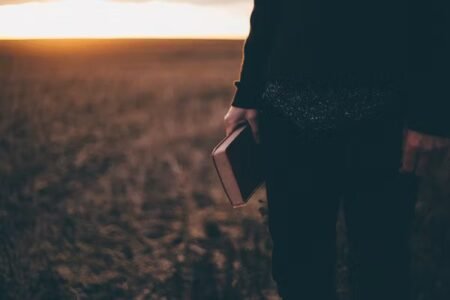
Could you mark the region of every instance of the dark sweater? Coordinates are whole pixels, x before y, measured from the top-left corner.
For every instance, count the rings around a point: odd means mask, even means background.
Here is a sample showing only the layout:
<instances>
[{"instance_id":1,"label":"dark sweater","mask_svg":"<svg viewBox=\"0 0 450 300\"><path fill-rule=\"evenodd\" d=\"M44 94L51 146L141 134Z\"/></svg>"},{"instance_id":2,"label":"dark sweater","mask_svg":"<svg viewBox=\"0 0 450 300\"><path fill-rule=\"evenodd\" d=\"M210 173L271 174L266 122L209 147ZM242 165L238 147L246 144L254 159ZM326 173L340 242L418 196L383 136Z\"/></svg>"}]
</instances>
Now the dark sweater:
<instances>
[{"instance_id":1,"label":"dark sweater","mask_svg":"<svg viewBox=\"0 0 450 300\"><path fill-rule=\"evenodd\" d=\"M246 108L258 108L261 95L267 80L281 80L325 84L330 86L347 85L384 85L399 88L403 96L396 99L405 107L404 114L409 128L425 133L450 137L450 121L448 108L450 101L450 13L448 0L432 0L428 1L408 0L255 0L250 20L250 31L243 48L243 56L239 81L234 81L237 89L230 105Z\"/></svg>"}]
</instances>

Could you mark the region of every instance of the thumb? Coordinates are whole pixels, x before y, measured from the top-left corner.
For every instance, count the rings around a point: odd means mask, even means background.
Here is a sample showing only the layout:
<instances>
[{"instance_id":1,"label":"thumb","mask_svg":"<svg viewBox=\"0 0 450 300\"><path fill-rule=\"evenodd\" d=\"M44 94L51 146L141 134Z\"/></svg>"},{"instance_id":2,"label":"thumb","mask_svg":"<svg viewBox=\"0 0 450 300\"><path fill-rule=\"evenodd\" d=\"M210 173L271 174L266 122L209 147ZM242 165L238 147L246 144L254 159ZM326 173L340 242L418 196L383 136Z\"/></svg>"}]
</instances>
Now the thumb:
<instances>
[{"instance_id":1,"label":"thumb","mask_svg":"<svg viewBox=\"0 0 450 300\"><path fill-rule=\"evenodd\" d=\"M407 142L406 143L403 151L402 162L402 166L401 164L400 172L405 173L411 173L415 170L418 159L419 152L417 148L412 146Z\"/></svg>"},{"instance_id":2,"label":"thumb","mask_svg":"<svg viewBox=\"0 0 450 300\"><path fill-rule=\"evenodd\" d=\"M260 143L259 128L259 121L257 117L256 116L254 117L248 118L247 120L251 128L253 136L255 140L255 142L259 144Z\"/></svg>"}]
</instances>

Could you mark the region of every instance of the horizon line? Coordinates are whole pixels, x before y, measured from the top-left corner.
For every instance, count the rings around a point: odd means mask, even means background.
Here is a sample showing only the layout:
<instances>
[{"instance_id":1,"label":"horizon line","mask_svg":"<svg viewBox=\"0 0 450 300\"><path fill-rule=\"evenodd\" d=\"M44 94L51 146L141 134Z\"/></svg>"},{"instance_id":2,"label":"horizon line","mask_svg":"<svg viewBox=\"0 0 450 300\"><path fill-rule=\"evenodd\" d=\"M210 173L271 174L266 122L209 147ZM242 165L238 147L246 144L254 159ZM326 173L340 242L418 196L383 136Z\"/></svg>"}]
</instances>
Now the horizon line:
<instances>
[{"instance_id":1,"label":"horizon line","mask_svg":"<svg viewBox=\"0 0 450 300\"><path fill-rule=\"evenodd\" d=\"M143 40L148 39L159 40L157 39L166 40L223 40L242 40L246 38L245 36L100 36L96 37L90 36L74 36L62 37L46 36L38 37L34 36L24 37L18 37L0 36L0 41L11 41L44 40L126 40L137 40L141 39Z\"/></svg>"}]
</instances>

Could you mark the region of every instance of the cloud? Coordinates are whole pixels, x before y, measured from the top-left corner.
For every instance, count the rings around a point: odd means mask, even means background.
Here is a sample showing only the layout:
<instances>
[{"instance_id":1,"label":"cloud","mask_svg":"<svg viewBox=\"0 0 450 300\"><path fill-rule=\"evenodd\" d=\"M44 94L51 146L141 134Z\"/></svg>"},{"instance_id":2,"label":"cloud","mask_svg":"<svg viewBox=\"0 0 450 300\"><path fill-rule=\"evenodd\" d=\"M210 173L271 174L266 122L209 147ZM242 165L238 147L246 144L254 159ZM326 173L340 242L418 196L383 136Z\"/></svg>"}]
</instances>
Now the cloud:
<instances>
[{"instance_id":1,"label":"cloud","mask_svg":"<svg viewBox=\"0 0 450 300\"><path fill-rule=\"evenodd\" d=\"M245 3L251 0L158 0L158 1L170 3L178 2L179 3L187 3L203 5L223 5L228 4ZM58 1L56 0L0 0L0 5L17 4L21 4L33 2L45 2ZM131 3L139 3L152 2L156 0L104 0L114 2Z\"/></svg>"},{"instance_id":2,"label":"cloud","mask_svg":"<svg viewBox=\"0 0 450 300\"><path fill-rule=\"evenodd\" d=\"M34 2L49 2L53 0L0 0L0 5L15 4L20 4Z\"/></svg>"},{"instance_id":3,"label":"cloud","mask_svg":"<svg viewBox=\"0 0 450 300\"><path fill-rule=\"evenodd\" d=\"M244 3L250 0L160 0L158 1L165 2L179 2L198 4L206 5L229 4ZM153 0L112 0L110 1L119 2L138 3L151 2L155 0Z\"/></svg>"}]
</instances>

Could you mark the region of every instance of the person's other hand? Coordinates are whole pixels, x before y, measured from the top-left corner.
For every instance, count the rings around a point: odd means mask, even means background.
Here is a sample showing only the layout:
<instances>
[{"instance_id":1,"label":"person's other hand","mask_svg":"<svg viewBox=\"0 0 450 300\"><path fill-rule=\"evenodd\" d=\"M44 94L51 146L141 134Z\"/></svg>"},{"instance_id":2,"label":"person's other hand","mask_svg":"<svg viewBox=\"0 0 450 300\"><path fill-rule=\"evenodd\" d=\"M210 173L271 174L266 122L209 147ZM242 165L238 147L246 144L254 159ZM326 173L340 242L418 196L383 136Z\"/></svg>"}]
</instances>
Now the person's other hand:
<instances>
[{"instance_id":1,"label":"person's other hand","mask_svg":"<svg viewBox=\"0 0 450 300\"><path fill-rule=\"evenodd\" d=\"M405 129L403 145L403 150L402 165L400 168L400 172L405 173L414 173L418 176L422 176L427 173L431 161L435 155L444 154L448 151L450 144L450 139L448 138L435 136L418 132L413 130Z\"/></svg>"},{"instance_id":2,"label":"person's other hand","mask_svg":"<svg viewBox=\"0 0 450 300\"><path fill-rule=\"evenodd\" d=\"M224 117L225 129L227 136L243 123L248 122L251 128L255 140L258 144L260 141L259 137L258 116L258 109L251 109L236 107L231 105L228 111Z\"/></svg>"}]
</instances>

